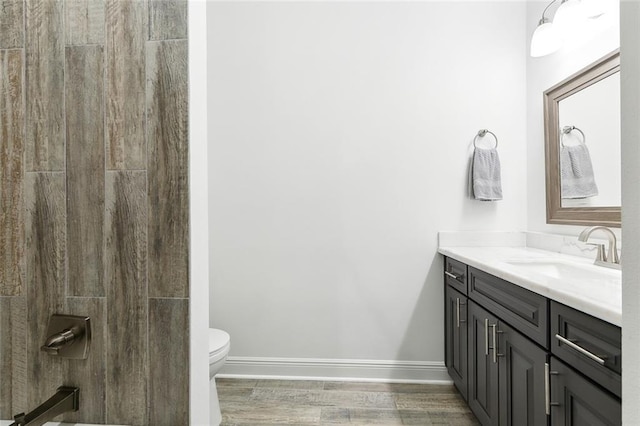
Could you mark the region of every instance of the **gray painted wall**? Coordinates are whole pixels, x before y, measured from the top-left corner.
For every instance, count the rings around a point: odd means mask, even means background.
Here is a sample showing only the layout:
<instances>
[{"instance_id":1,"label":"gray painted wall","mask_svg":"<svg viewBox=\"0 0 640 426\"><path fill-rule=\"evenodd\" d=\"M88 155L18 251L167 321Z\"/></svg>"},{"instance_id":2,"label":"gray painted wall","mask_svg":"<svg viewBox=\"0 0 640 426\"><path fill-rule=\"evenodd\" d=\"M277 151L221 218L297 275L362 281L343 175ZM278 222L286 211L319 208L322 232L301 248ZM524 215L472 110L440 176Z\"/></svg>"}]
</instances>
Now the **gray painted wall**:
<instances>
[{"instance_id":1,"label":"gray painted wall","mask_svg":"<svg viewBox=\"0 0 640 426\"><path fill-rule=\"evenodd\" d=\"M444 370L442 258L436 253L438 230L518 230L526 228L526 52L529 36L525 30L526 4L519 2L216 2L209 7L209 118L211 274L211 325L231 332L231 355L223 372L259 374L334 375L383 378L446 379ZM505 200L493 203L470 200L467 196L467 169L472 139L480 128L488 128L499 136Z\"/></svg>"}]
</instances>

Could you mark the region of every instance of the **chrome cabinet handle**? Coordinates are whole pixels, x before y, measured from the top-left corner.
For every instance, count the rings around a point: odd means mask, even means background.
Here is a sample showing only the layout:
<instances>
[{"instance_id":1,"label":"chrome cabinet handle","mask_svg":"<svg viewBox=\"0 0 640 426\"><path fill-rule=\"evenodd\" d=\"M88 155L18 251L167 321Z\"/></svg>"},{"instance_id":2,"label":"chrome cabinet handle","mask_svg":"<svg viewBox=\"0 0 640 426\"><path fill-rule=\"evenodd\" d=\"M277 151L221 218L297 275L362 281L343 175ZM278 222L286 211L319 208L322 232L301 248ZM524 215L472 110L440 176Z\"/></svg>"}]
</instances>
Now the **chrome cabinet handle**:
<instances>
[{"instance_id":1,"label":"chrome cabinet handle","mask_svg":"<svg viewBox=\"0 0 640 426\"><path fill-rule=\"evenodd\" d=\"M558 334L555 335L557 340L582 354L586 356L594 361L598 362L600 365L604 365L606 360L601 357L594 354L578 345L564 337Z\"/></svg>"},{"instance_id":2,"label":"chrome cabinet handle","mask_svg":"<svg viewBox=\"0 0 640 426\"><path fill-rule=\"evenodd\" d=\"M493 348L493 363L497 363L497 353L496 330L497 324L493 324L489 326L492 328Z\"/></svg>"},{"instance_id":3,"label":"chrome cabinet handle","mask_svg":"<svg viewBox=\"0 0 640 426\"><path fill-rule=\"evenodd\" d=\"M485 341L485 356L488 356L489 354L489 332L488 330L489 326L488 322L489 320L485 318L484 321Z\"/></svg>"},{"instance_id":4,"label":"chrome cabinet handle","mask_svg":"<svg viewBox=\"0 0 640 426\"><path fill-rule=\"evenodd\" d=\"M497 334L501 334L504 332L500 330L497 330L497 326L498 324L497 323L489 326L492 328L493 348L493 362L497 364L497 358L505 355L498 353L499 348L499 344L497 336Z\"/></svg>"},{"instance_id":5,"label":"chrome cabinet handle","mask_svg":"<svg viewBox=\"0 0 640 426\"><path fill-rule=\"evenodd\" d=\"M545 362L544 367L544 375L545 397L545 411L546 415L551 415L551 406L559 406L560 404L551 402L550 389L550 376L559 374L555 371L550 371L550 364Z\"/></svg>"},{"instance_id":6,"label":"chrome cabinet handle","mask_svg":"<svg viewBox=\"0 0 640 426\"><path fill-rule=\"evenodd\" d=\"M461 302L460 299L461 298L456 298L456 320L457 328L460 328L460 323L462 323L466 322L466 320L462 320L460 316L460 306L466 304L465 302Z\"/></svg>"},{"instance_id":7,"label":"chrome cabinet handle","mask_svg":"<svg viewBox=\"0 0 640 426\"><path fill-rule=\"evenodd\" d=\"M445 275L456 280L458 280L459 276L456 275L450 272L446 271L445 270Z\"/></svg>"},{"instance_id":8,"label":"chrome cabinet handle","mask_svg":"<svg viewBox=\"0 0 640 426\"><path fill-rule=\"evenodd\" d=\"M550 364L545 362L544 367L544 380L545 402L545 411L546 415L550 415Z\"/></svg>"}]
</instances>

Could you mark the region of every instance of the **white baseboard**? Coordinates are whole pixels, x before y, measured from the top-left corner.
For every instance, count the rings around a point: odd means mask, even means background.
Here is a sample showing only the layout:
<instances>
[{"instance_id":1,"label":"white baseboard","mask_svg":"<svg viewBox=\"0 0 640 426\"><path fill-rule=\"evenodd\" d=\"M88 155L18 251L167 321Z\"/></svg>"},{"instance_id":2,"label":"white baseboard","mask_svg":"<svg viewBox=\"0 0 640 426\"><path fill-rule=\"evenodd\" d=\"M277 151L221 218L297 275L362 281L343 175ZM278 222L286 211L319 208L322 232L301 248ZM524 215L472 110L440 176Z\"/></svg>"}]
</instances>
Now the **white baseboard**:
<instances>
[{"instance_id":1,"label":"white baseboard","mask_svg":"<svg viewBox=\"0 0 640 426\"><path fill-rule=\"evenodd\" d=\"M452 383L443 362L426 362L379 360L319 359L307 358L276 358L254 357L229 357L217 377L224 378L243 378L302 379L351 381L367 381L448 384Z\"/></svg>"}]
</instances>

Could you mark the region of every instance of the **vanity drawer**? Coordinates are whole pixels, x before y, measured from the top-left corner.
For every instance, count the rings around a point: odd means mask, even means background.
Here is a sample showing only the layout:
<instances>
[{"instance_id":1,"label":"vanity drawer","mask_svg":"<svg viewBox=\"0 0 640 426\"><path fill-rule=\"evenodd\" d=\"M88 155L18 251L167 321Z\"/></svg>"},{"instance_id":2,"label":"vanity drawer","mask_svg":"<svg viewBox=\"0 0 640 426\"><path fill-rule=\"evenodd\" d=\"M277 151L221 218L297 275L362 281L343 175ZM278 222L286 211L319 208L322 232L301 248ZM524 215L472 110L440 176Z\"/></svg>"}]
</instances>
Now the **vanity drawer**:
<instances>
[{"instance_id":1,"label":"vanity drawer","mask_svg":"<svg viewBox=\"0 0 640 426\"><path fill-rule=\"evenodd\" d=\"M504 321L523 334L545 348L549 347L548 323L549 303L547 298L474 268L468 267L468 275L469 297L495 314Z\"/></svg>"},{"instance_id":2,"label":"vanity drawer","mask_svg":"<svg viewBox=\"0 0 640 426\"><path fill-rule=\"evenodd\" d=\"M467 296L467 265L463 263L453 259L446 257L445 260L445 283L451 286L463 294Z\"/></svg>"},{"instance_id":3,"label":"vanity drawer","mask_svg":"<svg viewBox=\"0 0 640 426\"><path fill-rule=\"evenodd\" d=\"M598 383L619 397L621 396L621 328L559 303L551 301L551 350L553 354Z\"/></svg>"}]
</instances>

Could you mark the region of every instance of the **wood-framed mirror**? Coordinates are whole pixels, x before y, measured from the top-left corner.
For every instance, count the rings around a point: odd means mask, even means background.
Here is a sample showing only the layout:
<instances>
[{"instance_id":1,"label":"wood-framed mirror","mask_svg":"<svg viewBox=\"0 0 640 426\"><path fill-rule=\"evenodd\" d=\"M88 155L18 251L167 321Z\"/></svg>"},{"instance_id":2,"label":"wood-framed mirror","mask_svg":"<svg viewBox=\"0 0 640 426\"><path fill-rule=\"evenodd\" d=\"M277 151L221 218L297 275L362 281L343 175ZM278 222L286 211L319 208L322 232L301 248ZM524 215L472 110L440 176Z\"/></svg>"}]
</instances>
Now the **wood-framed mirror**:
<instances>
[{"instance_id":1,"label":"wood-framed mirror","mask_svg":"<svg viewBox=\"0 0 640 426\"><path fill-rule=\"evenodd\" d=\"M544 113L547 223L571 225L603 225L613 227L621 227L620 89L620 70L619 50L616 50L552 87L544 92Z\"/></svg>"}]
</instances>

